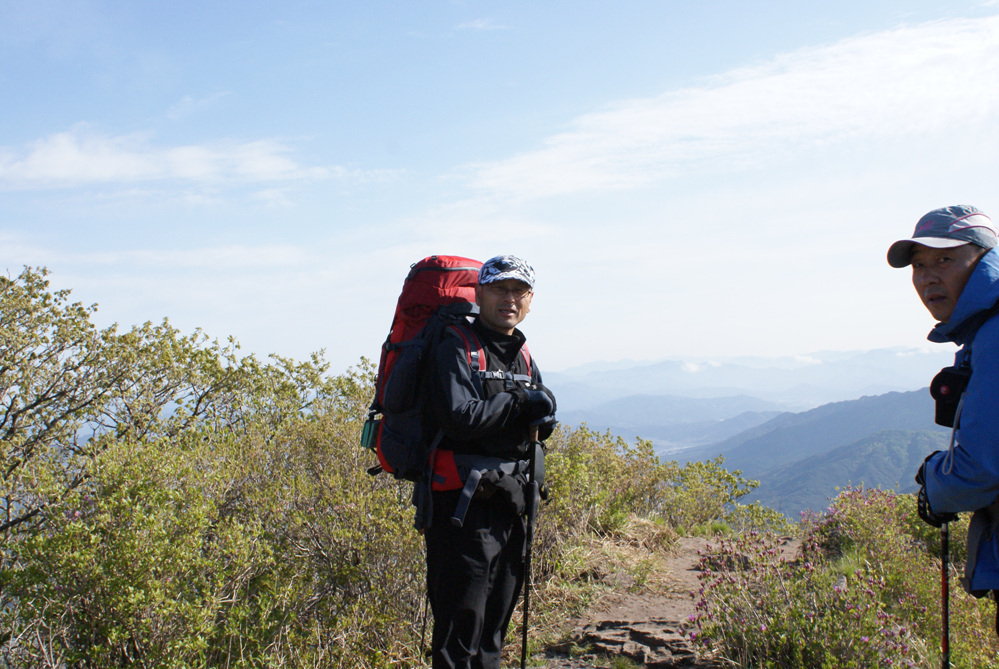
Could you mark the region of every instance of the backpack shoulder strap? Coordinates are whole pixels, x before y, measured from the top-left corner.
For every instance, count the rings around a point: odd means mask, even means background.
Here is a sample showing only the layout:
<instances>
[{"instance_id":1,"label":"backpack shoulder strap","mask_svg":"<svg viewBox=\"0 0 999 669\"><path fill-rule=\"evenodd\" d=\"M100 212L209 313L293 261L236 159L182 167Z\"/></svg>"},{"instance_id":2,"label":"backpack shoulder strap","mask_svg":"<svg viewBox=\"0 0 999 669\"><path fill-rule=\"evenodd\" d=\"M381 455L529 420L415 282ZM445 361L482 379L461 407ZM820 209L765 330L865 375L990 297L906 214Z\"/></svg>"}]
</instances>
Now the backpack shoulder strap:
<instances>
[{"instance_id":1,"label":"backpack shoulder strap","mask_svg":"<svg viewBox=\"0 0 999 669\"><path fill-rule=\"evenodd\" d=\"M463 343L466 353L466 358L469 365L474 374L480 374L486 365L485 351L477 335L466 325L459 323L448 325L448 330L455 333Z\"/></svg>"},{"instance_id":2,"label":"backpack shoulder strap","mask_svg":"<svg viewBox=\"0 0 999 669\"><path fill-rule=\"evenodd\" d=\"M527 366L527 375L515 374L511 372L493 371L488 370L488 360L482 342L471 327L463 323L449 325L448 330L455 333L463 343L466 353L466 358L474 376L484 380L503 380L508 388L513 388L518 382L530 385L532 381L531 376L531 357L525 346L521 348L521 353Z\"/></svg>"}]
</instances>

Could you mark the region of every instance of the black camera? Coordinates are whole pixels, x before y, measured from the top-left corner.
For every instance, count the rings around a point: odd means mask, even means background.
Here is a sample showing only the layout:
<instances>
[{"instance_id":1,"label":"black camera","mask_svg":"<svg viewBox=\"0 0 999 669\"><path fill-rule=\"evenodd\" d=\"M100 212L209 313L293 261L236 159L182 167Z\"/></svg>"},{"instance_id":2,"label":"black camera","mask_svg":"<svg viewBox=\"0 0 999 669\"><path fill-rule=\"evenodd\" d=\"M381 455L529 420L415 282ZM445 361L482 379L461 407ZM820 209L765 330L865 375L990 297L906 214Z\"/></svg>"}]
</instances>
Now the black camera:
<instances>
[{"instance_id":1,"label":"black camera","mask_svg":"<svg viewBox=\"0 0 999 669\"><path fill-rule=\"evenodd\" d=\"M930 392L935 402L935 422L939 425L947 427L954 427L956 411L971 374L971 370L966 367L955 367L951 366L943 369L935 376L930 385Z\"/></svg>"}]
</instances>

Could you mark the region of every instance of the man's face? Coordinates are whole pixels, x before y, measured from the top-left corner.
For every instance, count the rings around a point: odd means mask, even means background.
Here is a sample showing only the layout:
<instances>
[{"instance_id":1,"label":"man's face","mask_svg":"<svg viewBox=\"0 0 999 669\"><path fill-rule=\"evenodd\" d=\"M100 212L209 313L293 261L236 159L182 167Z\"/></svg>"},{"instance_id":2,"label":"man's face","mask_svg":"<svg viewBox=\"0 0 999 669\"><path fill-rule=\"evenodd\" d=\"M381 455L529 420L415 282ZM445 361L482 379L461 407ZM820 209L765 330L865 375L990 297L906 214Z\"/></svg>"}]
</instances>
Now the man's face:
<instances>
[{"instance_id":1,"label":"man's face","mask_svg":"<svg viewBox=\"0 0 999 669\"><path fill-rule=\"evenodd\" d=\"M512 334L517 325L523 321L530 309L530 305L533 294L528 284L515 279L509 279L482 285L477 285L475 291L477 303L480 309L479 319L484 325L493 330L507 335Z\"/></svg>"},{"instance_id":2,"label":"man's face","mask_svg":"<svg viewBox=\"0 0 999 669\"><path fill-rule=\"evenodd\" d=\"M913 248L911 259L913 284L921 300L934 318L944 323L949 320L959 298L981 255L981 249L973 244L941 249L932 248L916 244Z\"/></svg>"}]
</instances>

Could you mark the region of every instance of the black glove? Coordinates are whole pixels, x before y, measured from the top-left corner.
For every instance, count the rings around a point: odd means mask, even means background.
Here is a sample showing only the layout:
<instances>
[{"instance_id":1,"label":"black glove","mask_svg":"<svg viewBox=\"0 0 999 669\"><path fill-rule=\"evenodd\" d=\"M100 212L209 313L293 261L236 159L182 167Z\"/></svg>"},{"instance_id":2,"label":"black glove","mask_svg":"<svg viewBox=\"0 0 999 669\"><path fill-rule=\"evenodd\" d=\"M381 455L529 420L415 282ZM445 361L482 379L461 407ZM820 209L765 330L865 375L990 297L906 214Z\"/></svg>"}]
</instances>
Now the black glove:
<instances>
[{"instance_id":1,"label":"black glove","mask_svg":"<svg viewBox=\"0 0 999 669\"><path fill-rule=\"evenodd\" d=\"M923 486L925 485L925 468L928 461L941 451L938 450L933 452L925 458L923 462L920 466L915 476L915 481L918 485Z\"/></svg>"},{"instance_id":2,"label":"black glove","mask_svg":"<svg viewBox=\"0 0 999 669\"><path fill-rule=\"evenodd\" d=\"M483 472L479 490L483 492L486 498L493 497L507 506L518 516L523 515L526 505L525 493L526 481L522 475L509 475L500 470L490 470Z\"/></svg>"},{"instance_id":3,"label":"black glove","mask_svg":"<svg viewBox=\"0 0 999 669\"><path fill-rule=\"evenodd\" d=\"M944 524L957 520L958 516L954 513L944 513L938 514L933 512L928 501L925 485L921 485L917 497L917 511L920 518L929 525L939 528Z\"/></svg>"},{"instance_id":4,"label":"black glove","mask_svg":"<svg viewBox=\"0 0 999 669\"><path fill-rule=\"evenodd\" d=\"M522 413L533 426L553 421L556 408L554 396L545 386L538 384L536 389L525 389L519 388L513 391L516 397Z\"/></svg>"},{"instance_id":5,"label":"black glove","mask_svg":"<svg viewBox=\"0 0 999 669\"><path fill-rule=\"evenodd\" d=\"M551 415L555 414L557 410L557 404L554 395L544 384L538 383L533 387L536 389L544 392L548 397L552 404Z\"/></svg>"}]
</instances>

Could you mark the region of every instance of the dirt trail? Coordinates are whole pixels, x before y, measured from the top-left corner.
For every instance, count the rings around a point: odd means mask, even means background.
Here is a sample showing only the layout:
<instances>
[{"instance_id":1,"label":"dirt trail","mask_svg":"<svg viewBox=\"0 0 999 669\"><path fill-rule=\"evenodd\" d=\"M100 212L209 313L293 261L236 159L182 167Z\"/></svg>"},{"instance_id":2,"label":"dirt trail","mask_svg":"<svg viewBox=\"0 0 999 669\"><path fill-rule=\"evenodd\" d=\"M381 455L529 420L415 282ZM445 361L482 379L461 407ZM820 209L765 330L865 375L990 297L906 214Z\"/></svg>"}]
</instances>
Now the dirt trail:
<instances>
[{"instance_id":1,"label":"dirt trail","mask_svg":"<svg viewBox=\"0 0 999 669\"><path fill-rule=\"evenodd\" d=\"M550 648L544 655L547 669L573 669L610 667L613 656L624 655L639 665L653 668L675 667L703 669L730 666L698 655L688 638L684 623L694 611L695 600L690 593L698 590L697 570L699 554L709 543L707 539L696 537L679 538L674 554L666 563L669 572L663 594L637 594L621 591L605 596L587 612L585 618L572 621L570 640L561 646ZM569 650L574 646L593 650L584 655L572 657Z\"/></svg>"},{"instance_id":2,"label":"dirt trail","mask_svg":"<svg viewBox=\"0 0 999 669\"><path fill-rule=\"evenodd\" d=\"M714 669L733 666L730 662L700 654L689 638L689 629L685 623L694 612L697 598L690 596L701 588L697 576L700 557L709 544L718 545L718 541L697 537L681 537L666 563L667 573L665 587L658 588L659 594L632 594L626 587L602 598L581 618L570 622L568 628L572 630L568 641L560 646L549 648L544 654L546 669L590 669L611 667L615 656L625 656L638 665L650 668ZM799 541L786 539L783 548L785 556L790 557L797 553ZM572 657L572 647L589 649L586 654Z\"/></svg>"}]
</instances>

